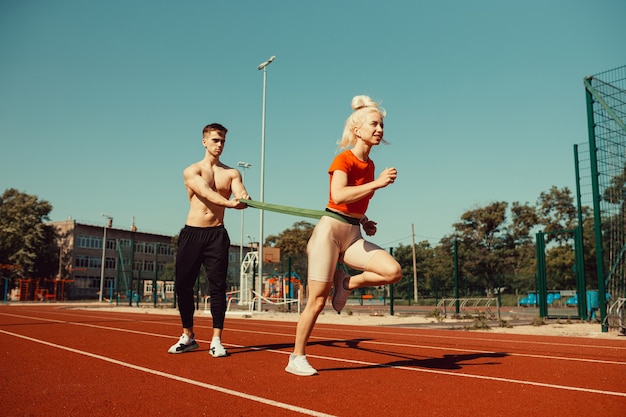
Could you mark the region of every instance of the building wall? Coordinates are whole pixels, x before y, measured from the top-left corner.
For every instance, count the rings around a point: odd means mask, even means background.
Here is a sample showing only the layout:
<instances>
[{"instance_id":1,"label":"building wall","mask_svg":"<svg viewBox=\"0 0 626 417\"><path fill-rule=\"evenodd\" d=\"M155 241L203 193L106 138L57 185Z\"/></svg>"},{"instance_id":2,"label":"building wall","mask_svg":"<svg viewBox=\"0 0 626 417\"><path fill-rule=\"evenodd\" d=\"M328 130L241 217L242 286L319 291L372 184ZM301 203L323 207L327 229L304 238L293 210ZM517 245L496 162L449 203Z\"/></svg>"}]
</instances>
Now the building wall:
<instances>
[{"instance_id":1,"label":"building wall","mask_svg":"<svg viewBox=\"0 0 626 417\"><path fill-rule=\"evenodd\" d=\"M166 265L174 263L176 249L172 244L172 236L106 227L106 241L103 298L109 299L112 288L118 290L123 299L129 295L128 290L132 287L136 293L138 279L145 281L160 281ZM98 299L100 288L104 230L103 226L79 223L74 220L68 220L47 223L56 228L59 236L57 243L60 249L59 260L59 277L65 281L65 299ZM231 245L229 249L229 263L227 281L227 289L239 287L240 255L240 246ZM165 282L162 286L169 293L174 287ZM146 287L143 283L140 287L143 293L147 287L152 291L152 284ZM243 247L244 255L252 249ZM152 298L151 294L142 294L142 297ZM131 243L134 239L134 254ZM120 262L120 252L123 260Z\"/></svg>"},{"instance_id":2,"label":"building wall","mask_svg":"<svg viewBox=\"0 0 626 417\"><path fill-rule=\"evenodd\" d=\"M172 240L171 236L107 227L106 238L103 298L110 298L111 288L116 288L124 293L130 288L131 277L152 278L156 275L162 274L166 264L174 262L175 248L171 245ZM59 235L58 242L60 249L60 259L59 276L72 281L66 285L67 299L95 299L99 298L103 249L104 227L79 223L73 220L49 223L56 228ZM132 247L133 241L135 250L133 254ZM120 253L122 258L120 263Z\"/></svg>"}]
</instances>

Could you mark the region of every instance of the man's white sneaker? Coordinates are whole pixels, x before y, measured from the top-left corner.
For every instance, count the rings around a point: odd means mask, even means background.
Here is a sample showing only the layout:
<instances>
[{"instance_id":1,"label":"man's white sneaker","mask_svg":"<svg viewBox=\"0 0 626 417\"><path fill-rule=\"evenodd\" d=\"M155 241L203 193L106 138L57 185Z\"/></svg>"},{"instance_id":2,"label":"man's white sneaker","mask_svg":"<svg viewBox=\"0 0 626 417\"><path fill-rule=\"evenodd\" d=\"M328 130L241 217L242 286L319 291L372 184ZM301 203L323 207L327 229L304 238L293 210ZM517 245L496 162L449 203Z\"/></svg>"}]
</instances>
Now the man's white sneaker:
<instances>
[{"instance_id":1,"label":"man's white sneaker","mask_svg":"<svg viewBox=\"0 0 626 417\"><path fill-rule=\"evenodd\" d=\"M300 355L290 354L289 361L285 371L299 376L311 376L317 374L317 370L314 369L308 362L305 355Z\"/></svg>"},{"instance_id":2,"label":"man's white sneaker","mask_svg":"<svg viewBox=\"0 0 626 417\"><path fill-rule=\"evenodd\" d=\"M178 342L173 345L169 348L168 353L176 354L181 353L187 352L198 348L199 346L195 340L194 335L189 336L184 333L180 338Z\"/></svg>"},{"instance_id":3,"label":"man's white sneaker","mask_svg":"<svg viewBox=\"0 0 626 417\"><path fill-rule=\"evenodd\" d=\"M332 305L335 310L340 314L345 306L349 296L351 294L351 290L346 290L344 287L344 282L349 276L341 267L336 270L333 278L333 282L334 290L332 298Z\"/></svg>"},{"instance_id":4,"label":"man's white sneaker","mask_svg":"<svg viewBox=\"0 0 626 417\"><path fill-rule=\"evenodd\" d=\"M227 352L223 345L221 344L221 340L219 339L212 339L209 352L213 357L223 357L227 356Z\"/></svg>"}]
</instances>

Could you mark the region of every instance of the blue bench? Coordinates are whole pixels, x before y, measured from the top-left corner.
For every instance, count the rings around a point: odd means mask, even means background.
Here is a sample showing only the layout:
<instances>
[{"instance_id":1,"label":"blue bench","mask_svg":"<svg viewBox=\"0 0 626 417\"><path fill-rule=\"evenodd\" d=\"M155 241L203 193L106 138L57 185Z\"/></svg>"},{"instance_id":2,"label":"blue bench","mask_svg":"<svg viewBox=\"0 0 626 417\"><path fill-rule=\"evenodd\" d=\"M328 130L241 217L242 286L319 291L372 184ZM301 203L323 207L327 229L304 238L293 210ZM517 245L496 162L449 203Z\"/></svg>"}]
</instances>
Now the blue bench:
<instances>
[{"instance_id":1,"label":"blue bench","mask_svg":"<svg viewBox=\"0 0 626 417\"><path fill-rule=\"evenodd\" d=\"M518 303L522 306L534 306L538 305L538 301L537 296L535 293L529 293L527 297L522 298Z\"/></svg>"}]
</instances>

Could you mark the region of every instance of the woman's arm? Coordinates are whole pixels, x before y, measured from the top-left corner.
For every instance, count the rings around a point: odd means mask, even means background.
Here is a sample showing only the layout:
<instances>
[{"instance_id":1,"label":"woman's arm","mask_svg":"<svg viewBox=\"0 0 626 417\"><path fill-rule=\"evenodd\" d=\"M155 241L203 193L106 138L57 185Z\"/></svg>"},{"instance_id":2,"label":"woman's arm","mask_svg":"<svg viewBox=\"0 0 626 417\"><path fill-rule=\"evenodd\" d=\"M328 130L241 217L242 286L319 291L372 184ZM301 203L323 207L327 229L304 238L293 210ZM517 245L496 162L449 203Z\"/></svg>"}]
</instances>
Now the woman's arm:
<instances>
[{"instance_id":1,"label":"woman's arm","mask_svg":"<svg viewBox=\"0 0 626 417\"><path fill-rule=\"evenodd\" d=\"M394 182L397 176L397 172L395 168L385 168L377 179L365 184L354 186L348 186L348 174L344 171L334 170L330 187L331 198L335 204L348 204L359 200L369 195L376 190L385 187Z\"/></svg>"}]
</instances>

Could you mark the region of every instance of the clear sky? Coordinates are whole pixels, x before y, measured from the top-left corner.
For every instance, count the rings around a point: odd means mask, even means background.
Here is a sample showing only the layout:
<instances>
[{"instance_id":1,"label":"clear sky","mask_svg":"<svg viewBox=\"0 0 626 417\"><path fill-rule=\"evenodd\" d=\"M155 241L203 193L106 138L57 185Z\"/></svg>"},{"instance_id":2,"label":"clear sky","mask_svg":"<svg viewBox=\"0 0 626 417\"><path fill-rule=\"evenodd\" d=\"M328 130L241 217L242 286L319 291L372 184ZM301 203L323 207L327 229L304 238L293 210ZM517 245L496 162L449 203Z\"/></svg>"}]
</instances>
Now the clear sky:
<instances>
[{"instance_id":1,"label":"clear sky","mask_svg":"<svg viewBox=\"0 0 626 417\"><path fill-rule=\"evenodd\" d=\"M183 227L188 207L182 177L184 167L202 158L201 129L206 123L219 122L230 128L222 162L235 167L240 160L253 165L245 173L246 188L255 200L259 196L263 73L256 67L274 54L277 59L267 68L265 202L322 210L328 198L328 170L354 95L365 94L382 101L387 111L385 137L392 144L376 147L371 155L378 169L394 165L400 175L394 184L376 193L367 215L378 223L379 233L372 239L385 247L410 243L413 223L417 241L438 242L465 211L497 201L532 203L552 186L575 188L573 145L587 142L583 77L626 64L625 0L506 0L308 1L286 0L243 1L75 0L3 0L0 7L0 192L12 187L52 203L51 220L71 219L104 226L103 212L114 217L115 228L130 228L133 217L139 230L174 235ZM265 212L264 236L279 233L303 218ZM244 243L259 239L259 210L245 209ZM240 242L241 211L228 210L225 221L234 245Z\"/></svg>"}]
</instances>

